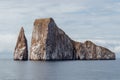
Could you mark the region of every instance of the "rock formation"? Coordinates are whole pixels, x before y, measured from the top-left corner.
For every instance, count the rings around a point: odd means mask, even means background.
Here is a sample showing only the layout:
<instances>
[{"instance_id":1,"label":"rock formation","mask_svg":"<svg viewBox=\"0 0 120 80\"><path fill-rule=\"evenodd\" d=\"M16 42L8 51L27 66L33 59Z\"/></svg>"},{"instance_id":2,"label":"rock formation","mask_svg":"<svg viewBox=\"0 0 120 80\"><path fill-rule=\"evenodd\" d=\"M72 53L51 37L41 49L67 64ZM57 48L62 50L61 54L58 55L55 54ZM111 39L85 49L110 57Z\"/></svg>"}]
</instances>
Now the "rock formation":
<instances>
[{"instance_id":1,"label":"rock formation","mask_svg":"<svg viewBox=\"0 0 120 80\"><path fill-rule=\"evenodd\" d=\"M75 59L86 60L114 60L115 58L115 54L109 50L103 47L95 45L93 42L89 41L87 41L84 43L77 42L73 41L74 49Z\"/></svg>"},{"instance_id":2,"label":"rock formation","mask_svg":"<svg viewBox=\"0 0 120 80\"><path fill-rule=\"evenodd\" d=\"M92 60L109 59L115 59L115 54L109 50L103 47L98 46L91 42L92 41L87 41L84 43L82 43L74 41L67 36L64 31L63 31L59 28L57 26L52 18L47 18L43 19L36 19L34 23L34 27L32 35L31 45L30 52L30 60L66 60L79 59L84 60L82 59L88 60Z\"/></svg>"},{"instance_id":3,"label":"rock formation","mask_svg":"<svg viewBox=\"0 0 120 80\"><path fill-rule=\"evenodd\" d=\"M34 27L32 35L31 49L30 54L30 59L33 60L56 60L63 59L61 60L66 59L73 59L73 46L71 42L71 39L60 29L59 29L52 18L47 18L49 19L36 19L34 23Z\"/></svg>"},{"instance_id":4,"label":"rock formation","mask_svg":"<svg viewBox=\"0 0 120 80\"><path fill-rule=\"evenodd\" d=\"M27 40L25 36L23 27L22 27L19 34L16 45L14 53L14 60L28 60L28 51Z\"/></svg>"}]
</instances>

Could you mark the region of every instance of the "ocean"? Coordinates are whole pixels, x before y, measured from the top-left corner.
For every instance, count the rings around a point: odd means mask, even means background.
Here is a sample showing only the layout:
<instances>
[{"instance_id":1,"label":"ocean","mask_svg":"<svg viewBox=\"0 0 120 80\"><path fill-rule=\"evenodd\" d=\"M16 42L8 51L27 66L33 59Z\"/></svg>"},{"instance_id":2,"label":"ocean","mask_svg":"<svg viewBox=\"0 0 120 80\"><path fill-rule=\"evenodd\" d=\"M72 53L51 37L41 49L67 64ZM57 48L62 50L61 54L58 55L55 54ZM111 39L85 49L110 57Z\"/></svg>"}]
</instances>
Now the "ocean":
<instances>
[{"instance_id":1,"label":"ocean","mask_svg":"<svg viewBox=\"0 0 120 80\"><path fill-rule=\"evenodd\" d=\"M0 80L120 80L120 59L114 60L96 60L84 61L86 60L81 61L77 60L78 61L14 61L11 59L0 59Z\"/></svg>"}]
</instances>

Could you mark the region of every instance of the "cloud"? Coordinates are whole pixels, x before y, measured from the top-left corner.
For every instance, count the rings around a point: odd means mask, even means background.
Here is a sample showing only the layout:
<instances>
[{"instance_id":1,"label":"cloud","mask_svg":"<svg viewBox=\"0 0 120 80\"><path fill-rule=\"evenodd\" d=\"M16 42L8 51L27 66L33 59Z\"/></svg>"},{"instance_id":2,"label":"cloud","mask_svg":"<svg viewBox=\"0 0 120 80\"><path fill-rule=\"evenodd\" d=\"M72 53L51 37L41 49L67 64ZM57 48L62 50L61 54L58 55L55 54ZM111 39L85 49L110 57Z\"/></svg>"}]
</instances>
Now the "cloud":
<instances>
[{"instance_id":1,"label":"cloud","mask_svg":"<svg viewBox=\"0 0 120 80\"><path fill-rule=\"evenodd\" d=\"M81 6L68 4L67 6L63 5L57 5L53 6L49 9L44 10L48 13L53 14L62 14L69 13L78 12L78 11L86 9L84 6ZM59 10L59 11L58 12L58 10Z\"/></svg>"},{"instance_id":2,"label":"cloud","mask_svg":"<svg viewBox=\"0 0 120 80\"><path fill-rule=\"evenodd\" d=\"M5 34L0 34L0 53L3 52L7 52L11 51L9 52L13 51L14 48L13 48L15 44L15 43L17 40L17 35L13 34L7 34L3 35Z\"/></svg>"}]
</instances>

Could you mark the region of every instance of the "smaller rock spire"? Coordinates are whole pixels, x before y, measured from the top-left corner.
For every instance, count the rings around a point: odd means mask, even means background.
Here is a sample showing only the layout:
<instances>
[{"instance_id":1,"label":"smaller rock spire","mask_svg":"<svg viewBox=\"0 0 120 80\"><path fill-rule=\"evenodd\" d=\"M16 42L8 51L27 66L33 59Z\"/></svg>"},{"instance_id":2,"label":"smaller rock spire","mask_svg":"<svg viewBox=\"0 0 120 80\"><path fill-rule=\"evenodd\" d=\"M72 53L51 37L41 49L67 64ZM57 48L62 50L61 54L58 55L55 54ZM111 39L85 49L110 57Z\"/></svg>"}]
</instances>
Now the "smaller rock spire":
<instances>
[{"instance_id":1,"label":"smaller rock spire","mask_svg":"<svg viewBox=\"0 0 120 80\"><path fill-rule=\"evenodd\" d=\"M17 41L14 53L14 60L28 60L28 51L27 40L24 33L24 28L22 26L17 40Z\"/></svg>"},{"instance_id":2,"label":"smaller rock spire","mask_svg":"<svg viewBox=\"0 0 120 80\"><path fill-rule=\"evenodd\" d=\"M24 32L24 28L22 26L20 32Z\"/></svg>"}]
</instances>

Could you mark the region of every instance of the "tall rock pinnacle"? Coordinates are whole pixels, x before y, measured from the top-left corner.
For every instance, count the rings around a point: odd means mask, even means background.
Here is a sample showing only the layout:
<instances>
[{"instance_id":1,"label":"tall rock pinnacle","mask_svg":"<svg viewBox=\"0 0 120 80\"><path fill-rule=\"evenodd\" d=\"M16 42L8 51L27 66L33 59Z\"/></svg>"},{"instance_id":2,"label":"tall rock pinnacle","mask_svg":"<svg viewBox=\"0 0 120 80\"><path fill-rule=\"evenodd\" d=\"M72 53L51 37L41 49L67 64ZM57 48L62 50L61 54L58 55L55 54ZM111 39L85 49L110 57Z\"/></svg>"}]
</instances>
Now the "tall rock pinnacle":
<instances>
[{"instance_id":1,"label":"tall rock pinnacle","mask_svg":"<svg viewBox=\"0 0 120 80\"><path fill-rule=\"evenodd\" d=\"M25 36L23 27L22 27L19 34L16 45L14 53L14 60L28 60L28 51L27 40Z\"/></svg>"},{"instance_id":2,"label":"tall rock pinnacle","mask_svg":"<svg viewBox=\"0 0 120 80\"><path fill-rule=\"evenodd\" d=\"M89 60L93 59L92 60L111 59L115 59L115 54L109 50L103 47L98 46L94 44L94 43L90 41L86 41L85 43L82 43L74 41L67 36L64 31L57 27L57 26L52 18L46 18L42 19L36 19L34 23L34 26L32 36L30 52L30 60L67 60L65 59L69 60L74 59Z\"/></svg>"}]
</instances>

